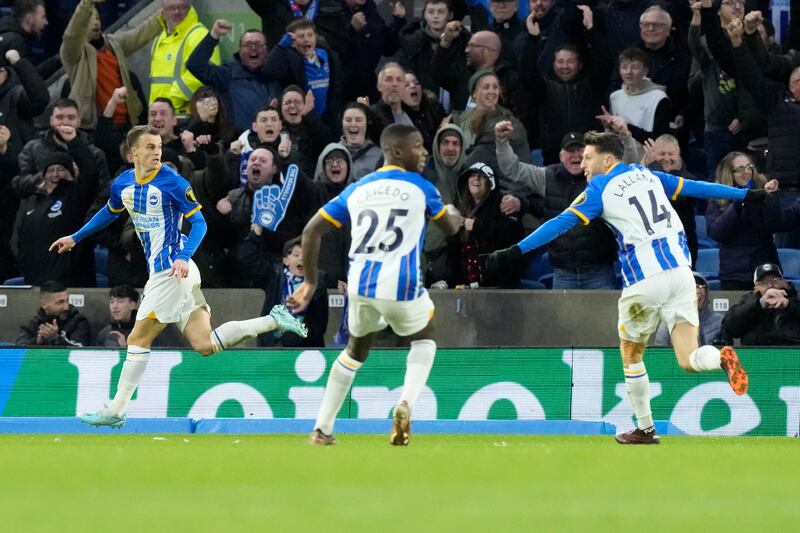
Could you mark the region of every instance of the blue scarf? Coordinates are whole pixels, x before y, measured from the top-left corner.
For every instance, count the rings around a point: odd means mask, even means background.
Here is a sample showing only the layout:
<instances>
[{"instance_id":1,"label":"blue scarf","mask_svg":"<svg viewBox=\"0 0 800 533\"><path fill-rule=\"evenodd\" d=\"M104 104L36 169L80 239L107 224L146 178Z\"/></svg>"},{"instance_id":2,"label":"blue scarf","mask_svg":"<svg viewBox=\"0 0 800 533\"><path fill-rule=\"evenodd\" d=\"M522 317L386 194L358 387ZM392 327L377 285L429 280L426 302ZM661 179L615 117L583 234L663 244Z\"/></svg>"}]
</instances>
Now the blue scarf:
<instances>
[{"instance_id":1,"label":"blue scarf","mask_svg":"<svg viewBox=\"0 0 800 533\"><path fill-rule=\"evenodd\" d=\"M287 0L287 4L292 12L294 18L305 18L309 20L314 20L317 14L318 8L318 0L312 0L308 6L306 12L304 14L300 5L293 0Z\"/></svg>"}]
</instances>

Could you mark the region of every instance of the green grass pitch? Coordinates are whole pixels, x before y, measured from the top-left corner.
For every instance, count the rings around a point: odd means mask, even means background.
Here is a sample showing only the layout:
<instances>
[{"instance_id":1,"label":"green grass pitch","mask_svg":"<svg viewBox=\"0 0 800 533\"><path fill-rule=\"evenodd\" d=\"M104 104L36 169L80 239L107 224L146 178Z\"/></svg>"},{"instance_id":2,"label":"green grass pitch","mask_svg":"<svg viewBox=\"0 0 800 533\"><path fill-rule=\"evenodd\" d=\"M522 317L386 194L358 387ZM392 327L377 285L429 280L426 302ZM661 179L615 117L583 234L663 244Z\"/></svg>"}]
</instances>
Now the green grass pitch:
<instances>
[{"instance_id":1,"label":"green grass pitch","mask_svg":"<svg viewBox=\"0 0 800 533\"><path fill-rule=\"evenodd\" d=\"M386 436L341 434L337 446L326 448L309 447L303 435L111 435L28 435L0 436L0 530L5 532L66 531L150 532L327 531L488 531L495 533L510 531L797 531L800 523L800 440L789 438L664 438L661 446L617 446L612 437L415 435L409 448L389 447Z\"/></svg>"}]
</instances>

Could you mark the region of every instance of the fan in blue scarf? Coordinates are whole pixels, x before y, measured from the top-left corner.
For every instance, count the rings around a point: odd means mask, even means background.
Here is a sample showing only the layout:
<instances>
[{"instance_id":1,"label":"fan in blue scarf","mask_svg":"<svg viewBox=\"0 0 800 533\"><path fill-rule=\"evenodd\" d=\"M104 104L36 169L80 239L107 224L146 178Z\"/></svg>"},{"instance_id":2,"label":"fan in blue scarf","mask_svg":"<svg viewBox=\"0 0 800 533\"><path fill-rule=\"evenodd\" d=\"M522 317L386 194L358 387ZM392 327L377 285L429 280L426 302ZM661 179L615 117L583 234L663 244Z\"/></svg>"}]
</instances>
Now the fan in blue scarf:
<instances>
[{"instance_id":1,"label":"fan in blue scarf","mask_svg":"<svg viewBox=\"0 0 800 533\"><path fill-rule=\"evenodd\" d=\"M318 8L318 0L312 0L309 4L304 14L301 6L295 0L287 0L288 5L292 13L295 18L305 18L309 20L314 20L317 14Z\"/></svg>"}]
</instances>

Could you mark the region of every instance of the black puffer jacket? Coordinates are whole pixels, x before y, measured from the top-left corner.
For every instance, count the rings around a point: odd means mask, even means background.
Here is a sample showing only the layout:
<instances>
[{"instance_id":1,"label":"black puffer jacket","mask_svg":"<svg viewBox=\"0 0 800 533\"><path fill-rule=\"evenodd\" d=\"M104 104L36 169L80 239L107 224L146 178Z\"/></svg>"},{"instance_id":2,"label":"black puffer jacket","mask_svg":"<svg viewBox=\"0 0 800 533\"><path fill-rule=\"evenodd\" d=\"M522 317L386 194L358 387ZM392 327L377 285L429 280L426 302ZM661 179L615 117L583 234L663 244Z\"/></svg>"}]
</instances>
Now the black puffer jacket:
<instances>
[{"instance_id":1,"label":"black puffer jacket","mask_svg":"<svg viewBox=\"0 0 800 533\"><path fill-rule=\"evenodd\" d=\"M441 87L434 77L431 66L435 49L439 42L439 35L433 36L428 32L424 19L409 23L401 29L399 37L401 49L397 59L402 66L414 72L423 88L438 94ZM463 52L454 60L464 63L465 59L463 51L471 35L467 29L463 30L450 46Z\"/></svg>"},{"instance_id":2,"label":"black puffer jacket","mask_svg":"<svg viewBox=\"0 0 800 533\"><path fill-rule=\"evenodd\" d=\"M6 67L7 79L0 87L0 124L6 125L11 131L10 143L17 144L20 150L25 143L35 137L33 119L45 110L49 102L49 94L44 81L30 62L26 59L22 59L12 67Z\"/></svg>"},{"instance_id":3,"label":"black puffer jacket","mask_svg":"<svg viewBox=\"0 0 800 533\"><path fill-rule=\"evenodd\" d=\"M520 275L519 264L501 272L486 272L480 266L479 256L517 243L522 237L524 232L521 221L517 218L504 215L500 210L501 195L498 189L491 190L482 202L469 211L464 208L464 200L469 196L468 185L469 170L465 170L458 178L458 204L464 217L474 219L473 230L468 232L463 226L457 234L448 238L448 260L450 276L448 283L452 286L478 281L481 287L494 287L513 288L518 285Z\"/></svg>"},{"instance_id":4,"label":"black puffer jacket","mask_svg":"<svg viewBox=\"0 0 800 533\"><path fill-rule=\"evenodd\" d=\"M733 55L737 71L737 78L752 95L767 115L769 147L767 162L767 174L770 178L780 180L781 190L800 190L800 127L800 100L795 99L785 85L766 79L745 45L733 49Z\"/></svg>"},{"instance_id":5,"label":"black puffer jacket","mask_svg":"<svg viewBox=\"0 0 800 533\"><path fill-rule=\"evenodd\" d=\"M25 324L20 327L20 332L17 339L16 344L22 346L37 346L36 340L39 326L46 322L51 323L56 320L59 330L59 335L51 342L46 345L55 346L91 346L91 333L88 320L80 314L74 306L70 305L67 315L63 321L53 317L49 317L45 314L44 310L40 308L35 316Z\"/></svg>"},{"instance_id":6,"label":"black puffer jacket","mask_svg":"<svg viewBox=\"0 0 800 533\"><path fill-rule=\"evenodd\" d=\"M765 263L780 264L778 254L773 239L773 235L777 228L775 221L779 218L777 198L771 195L764 206L757 206L736 201L721 205L716 201L709 201L706 209L707 231L709 236L720 243L720 262L719 279L725 281L739 281L746 282L752 280L752 275L756 267Z\"/></svg>"},{"instance_id":7,"label":"black puffer jacket","mask_svg":"<svg viewBox=\"0 0 800 533\"><path fill-rule=\"evenodd\" d=\"M779 346L800 345L800 304L796 290L790 283L790 288L787 292L789 303L787 308L778 310L762 308L760 304L761 293L754 291L743 296L739 303L733 306L724 317L722 324L723 334L735 338L740 338L743 346L759 346L768 345Z\"/></svg>"},{"instance_id":8,"label":"black puffer jacket","mask_svg":"<svg viewBox=\"0 0 800 533\"><path fill-rule=\"evenodd\" d=\"M15 225L15 234L17 246L17 257L23 275L27 284L39 285L46 281L56 280L73 287L95 287L93 242L80 242L68 255L49 252L50 245L59 238L77 231L83 224L87 212L98 193L98 179L92 155L87 146L76 141L77 146L71 146L74 160L81 173L71 182L62 180L49 195L43 187L37 187L34 193L20 202ZM64 164L73 163L68 157Z\"/></svg>"},{"instance_id":9,"label":"black puffer jacket","mask_svg":"<svg viewBox=\"0 0 800 533\"><path fill-rule=\"evenodd\" d=\"M35 65L42 78L47 79L61 67L61 62L58 53L53 57L47 58L43 45L32 35L25 32L12 14L0 19L0 65L5 63L5 53L10 50L17 50L21 57L29 59Z\"/></svg>"},{"instance_id":10,"label":"black puffer jacket","mask_svg":"<svg viewBox=\"0 0 800 533\"><path fill-rule=\"evenodd\" d=\"M600 219L591 221L589 225L579 225L551 242L548 249L550 262L554 267L568 270L590 265L610 264L617 260L616 242L610 230ZM560 164L547 166L545 193L545 197L534 202L533 213L543 219L550 219L558 215L571 204L579 194L585 190L587 183L583 175L574 176L568 172L564 165Z\"/></svg>"}]
</instances>

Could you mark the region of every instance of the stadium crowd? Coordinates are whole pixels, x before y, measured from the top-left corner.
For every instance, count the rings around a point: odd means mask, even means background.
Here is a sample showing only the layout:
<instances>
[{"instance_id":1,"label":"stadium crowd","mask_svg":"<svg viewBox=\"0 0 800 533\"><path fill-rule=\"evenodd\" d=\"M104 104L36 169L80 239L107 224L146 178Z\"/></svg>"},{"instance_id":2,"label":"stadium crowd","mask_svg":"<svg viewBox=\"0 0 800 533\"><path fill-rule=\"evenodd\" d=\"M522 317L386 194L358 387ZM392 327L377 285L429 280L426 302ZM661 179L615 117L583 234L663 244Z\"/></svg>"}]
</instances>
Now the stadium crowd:
<instances>
[{"instance_id":1,"label":"stadium crowd","mask_svg":"<svg viewBox=\"0 0 800 533\"><path fill-rule=\"evenodd\" d=\"M135 300L148 275L144 255L126 212L97 238L82 242L69 254L48 253L49 243L76 230L108 201L110 180L132 165L124 137L130 126L146 123L157 128L163 140L162 164L174 166L191 184L209 229L195 257L205 288L264 288L268 306L282 302L303 279L297 237L316 210L354 181L383 165L379 134L388 123L410 124L420 129L429 155L424 174L464 216L463 228L452 238L429 227L424 249L426 285L437 287L544 287L534 268L541 256L494 276L484 270L479 256L514 243L541 222L557 215L580 195L587 183L580 166L585 131L605 129L623 138L626 161L685 176L747 188L778 179L779 189L764 206L679 199L674 205L685 228L700 287L713 278L716 288L753 291L729 329L745 339L758 311L797 314L793 272L782 272L780 250L800 249L800 244L800 63L800 0L791 0L788 32L777 45L765 2L734 0L602 0L577 3L566 0L531 0L522 17L518 0L424 0L418 20L399 1L380 13L373 0L246 0L263 25L235 36L232 22L218 19L207 29L190 0L161 0L162 8L134 29L105 33L114 16L105 0L17 0L0 25L0 282L42 286L42 310L23 330L19 343L71 342L118 345L136 312L112 312L110 327L93 338L61 298L68 287L111 286L110 300ZM545 251L553 273L546 286L564 289L619 289L616 238L602 222L596 221L560 236ZM326 235L319 258L328 289L341 288L346 278L349 231ZM308 312L309 346L320 345L327 322L327 301L322 291ZM128 57L145 46L151 49L149 79L143 81L128 67ZM67 77L60 94L51 99L45 80L62 68ZM756 270L769 263L784 282L763 284ZM702 269L703 248L719 254L718 270ZM222 58L219 42L237 36L238 52ZM787 318L793 329L780 343L800 342L796 318ZM260 338L262 345L294 345L301 340ZM71 327L52 330L61 315ZM511 128L495 130L500 121L511 121Z\"/></svg>"}]
</instances>

